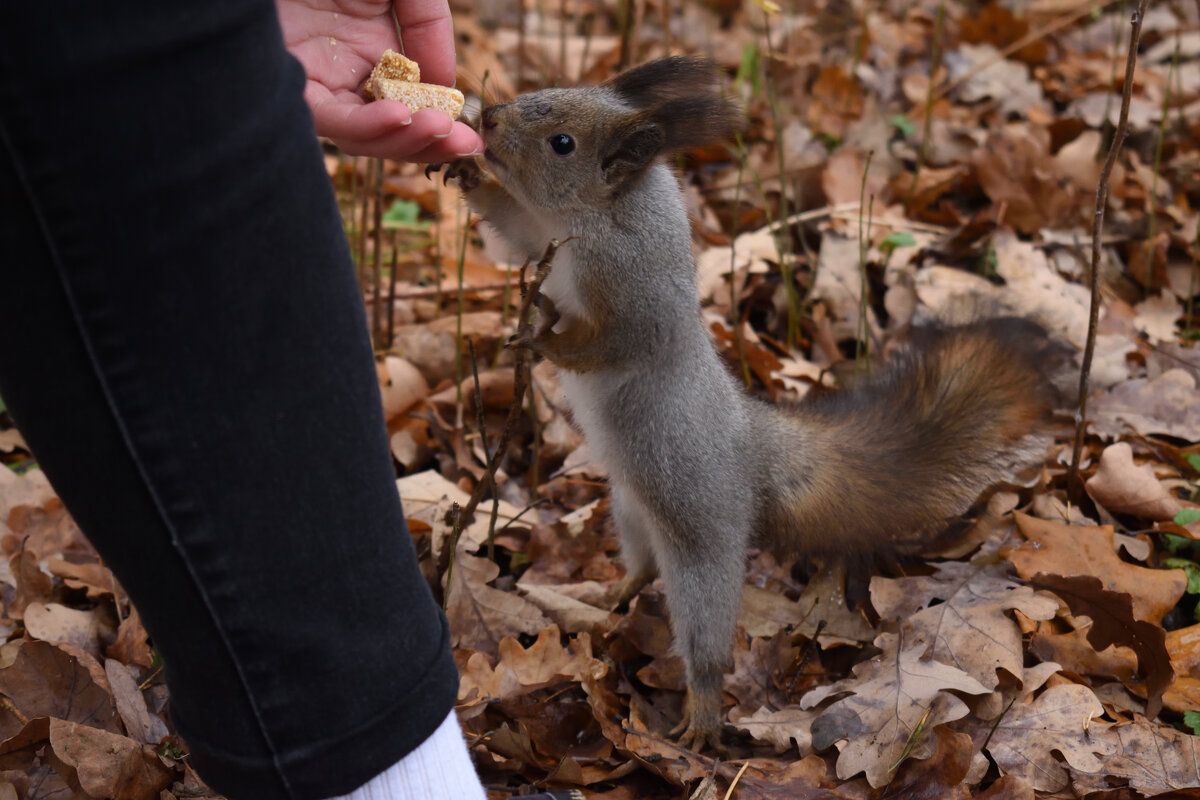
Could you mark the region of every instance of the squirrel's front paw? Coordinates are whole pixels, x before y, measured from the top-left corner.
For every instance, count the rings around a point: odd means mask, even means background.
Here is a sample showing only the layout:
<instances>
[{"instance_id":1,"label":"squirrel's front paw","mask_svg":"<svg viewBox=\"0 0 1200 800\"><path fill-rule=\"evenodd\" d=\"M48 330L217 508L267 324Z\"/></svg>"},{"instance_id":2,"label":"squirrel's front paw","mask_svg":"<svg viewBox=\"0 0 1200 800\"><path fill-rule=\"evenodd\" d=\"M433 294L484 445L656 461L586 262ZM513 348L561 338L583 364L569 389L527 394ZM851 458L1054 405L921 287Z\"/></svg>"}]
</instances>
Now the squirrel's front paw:
<instances>
[{"instance_id":1,"label":"squirrel's front paw","mask_svg":"<svg viewBox=\"0 0 1200 800\"><path fill-rule=\"evenodd\" d=\"M482 181L483 173L477 160L473 157L468 157L441 164L433 164L426 167L425 171L426 177L431 177L432 172L442 172L444 186L451 180L456 180L461 191L468 192L478 187Z\"/></svg>"},{"instance_id":2,"label":"squirrel's front paw","mask_svg":"<svg viewBox=\"0 0 1200 800\"><path fill-rule=\"evenodd\" d=\"M541 353L541 349L539 345L540 336L538 331L532 324L519 330L511 336L509 338L506 343L507 348L515 350L527 350L536 353Z\"/></svg>"}]
</instances>

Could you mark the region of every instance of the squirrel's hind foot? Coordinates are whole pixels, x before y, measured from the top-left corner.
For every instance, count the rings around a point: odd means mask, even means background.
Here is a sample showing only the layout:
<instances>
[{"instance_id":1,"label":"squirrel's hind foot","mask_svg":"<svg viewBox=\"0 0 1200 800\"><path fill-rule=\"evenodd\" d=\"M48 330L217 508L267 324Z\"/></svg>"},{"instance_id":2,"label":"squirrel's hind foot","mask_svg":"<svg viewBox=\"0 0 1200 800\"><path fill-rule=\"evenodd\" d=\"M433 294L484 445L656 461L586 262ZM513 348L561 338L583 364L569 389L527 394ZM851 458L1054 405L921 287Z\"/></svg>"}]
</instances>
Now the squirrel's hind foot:
<instances>
[{"instance_id":1,"label":"squirrel's hind foot","mask_svg":"<svg viewBox=\"0 0 1200 800\"><path fill-rule=\"evenodd\" d=\"M707 748L721 754L725 753L726 749L721 740L722 719L721 710L721 692L710 693L706 692L698 694L688 687L683 716L679 724L668 733L669 737L675 739L681 747L699 752Z\"/></svg>"}]
</instances>

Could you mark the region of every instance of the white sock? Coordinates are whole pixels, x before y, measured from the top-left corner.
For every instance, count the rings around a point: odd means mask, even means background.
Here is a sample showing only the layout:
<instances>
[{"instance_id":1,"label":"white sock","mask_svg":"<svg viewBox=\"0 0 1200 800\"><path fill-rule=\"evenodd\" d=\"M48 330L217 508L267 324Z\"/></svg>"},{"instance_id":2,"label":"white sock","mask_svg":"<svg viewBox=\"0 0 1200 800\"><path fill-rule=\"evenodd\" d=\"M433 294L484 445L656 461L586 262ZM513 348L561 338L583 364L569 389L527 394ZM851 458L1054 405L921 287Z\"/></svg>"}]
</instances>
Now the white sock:
<instances>
[{"instance_id":1,"label":"white sock","mask_svg":"<svg viewBox=\"0 0 1200 800\"><path fill-rule=\"evenodd\" d=\"M486 800L486 795L470 759L454 710L449 715L429 738L398 762L351 793L331 800Z\"/></svg>"}]
</instances>

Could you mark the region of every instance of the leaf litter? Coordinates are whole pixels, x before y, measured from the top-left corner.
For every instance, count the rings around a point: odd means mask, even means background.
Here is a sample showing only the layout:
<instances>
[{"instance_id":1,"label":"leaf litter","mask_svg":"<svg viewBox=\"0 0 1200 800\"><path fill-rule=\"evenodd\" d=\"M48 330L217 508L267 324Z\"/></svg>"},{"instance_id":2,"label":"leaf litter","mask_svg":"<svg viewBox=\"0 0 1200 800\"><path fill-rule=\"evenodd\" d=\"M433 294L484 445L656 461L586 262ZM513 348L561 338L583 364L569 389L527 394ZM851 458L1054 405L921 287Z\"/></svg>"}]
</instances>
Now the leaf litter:
<instances>
[{"instance_id":1,"label":"leaf litter","mask_svg":"<svg viewBox=\"0 0 1200 800\"><path fill-rule=\"evenodd\" d=\"M1081 495L1066 484L1071 434L1058 432L1039 473L994 495L960 542L863 576L766 552L751 554L732 667L725 679L726 753L684 751L666 733L681 716L684 682L660 588L652 585L622 611L608 597L623 572L601 474L590 462L547 364L535 367L529 409L507 441L494 522L489 498L456 544L444 518L480 481L514 397L508 338L517 301L515 272L493 242L468 234L454 193L423 180L416 166L385 162L384 208L405 207L406 224L386 229L379 252L364 222L372 163L329 153L325 161L344 208L368 303L385 291L391 319L372 318L398 482L425 577L450 616L460 680L458 715L492 799L532 790L580 787L588 798L1200 797L1200 531L1193 513L1200 499L1200 356L1196 352L1200 185L1200 11L1189 5L1153 6L1146 19L1126 147L1114 171L1101 253L1102 314ZM817 387L836 386L863 330L873 350L915 322L1006 311L1032 316L1078 347L1085 341L1091 209L1117 106L1128 18L1122 6L1043 0L1028 4L773 4L689 3L642 7L630 18L615 0L567 0L555 13L518 19L517 8L458 4L462 87L475 89L486 71L490 98L569 80L602 81L622 63L677 51L709 54L731 75L750 122L740 149L694 151L678 162L693 219L705 317L732 369L769 400L786 403ZM0 798L174 798L211 796L187 765L186 744L173 735L160 667L135 610L66 514L8 419L0 411L0 631ZM372 259L395 266L388 287L367 280Z\"/></svg>"}]
</instances>

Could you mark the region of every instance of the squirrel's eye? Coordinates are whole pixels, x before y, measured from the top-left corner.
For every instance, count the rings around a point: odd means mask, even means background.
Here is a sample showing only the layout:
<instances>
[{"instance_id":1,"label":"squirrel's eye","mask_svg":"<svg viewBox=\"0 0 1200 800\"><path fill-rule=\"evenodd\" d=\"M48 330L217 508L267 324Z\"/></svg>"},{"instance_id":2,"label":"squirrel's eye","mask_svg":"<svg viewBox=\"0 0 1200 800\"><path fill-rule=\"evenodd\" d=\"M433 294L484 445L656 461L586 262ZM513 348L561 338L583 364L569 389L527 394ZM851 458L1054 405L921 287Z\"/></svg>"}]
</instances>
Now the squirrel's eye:
<instances>
[{"instance_id":1,"label":"squirrel's eye","mask_svg":"<svg viewBox=\"0 0 1200 800\"><path fill-rule=\"evenodd\" d=\"M574 150L575 146L574 140L568 135L564 134L556 134L549 137L549 143L551 147L556 154L565 156L569 154Z\"/></svg>"}]
</instances>

